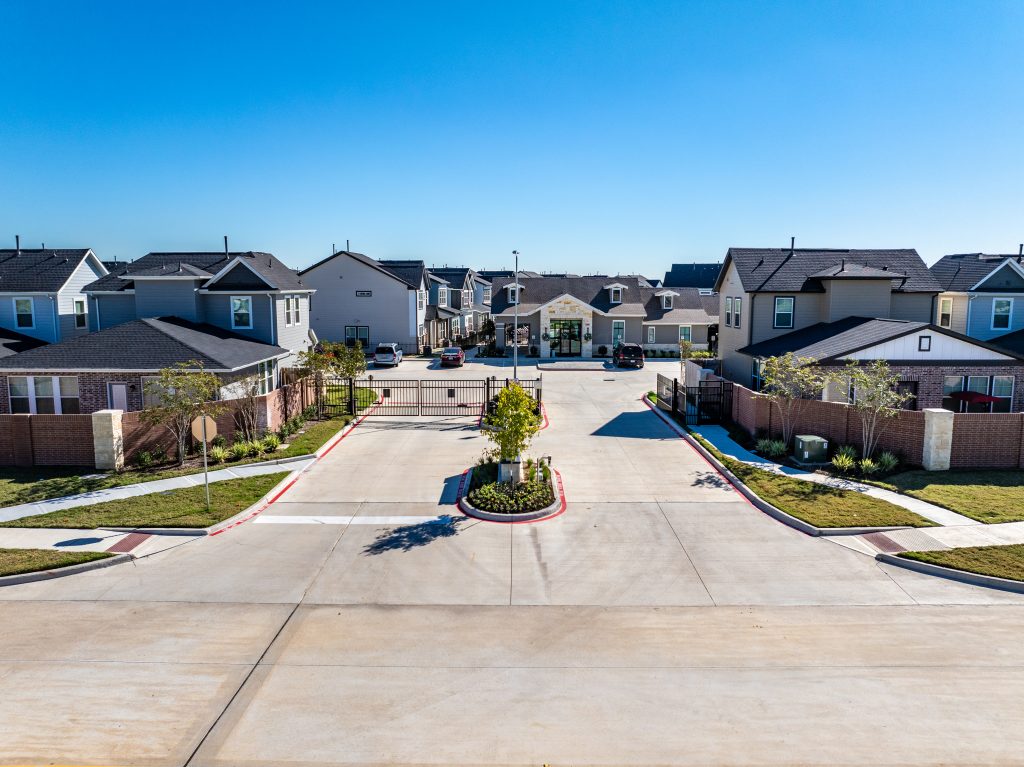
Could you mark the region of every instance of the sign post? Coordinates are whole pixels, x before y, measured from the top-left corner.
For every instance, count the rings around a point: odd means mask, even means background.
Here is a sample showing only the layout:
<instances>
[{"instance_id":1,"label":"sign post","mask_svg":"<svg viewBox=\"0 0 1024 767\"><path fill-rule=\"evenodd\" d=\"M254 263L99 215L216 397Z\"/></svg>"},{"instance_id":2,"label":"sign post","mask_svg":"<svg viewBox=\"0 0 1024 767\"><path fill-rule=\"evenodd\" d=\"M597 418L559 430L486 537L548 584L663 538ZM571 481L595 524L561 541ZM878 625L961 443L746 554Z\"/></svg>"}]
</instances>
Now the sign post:
<instances>
[{"instance_id":1,"label":"sign post","mask_svg":"<svg viewBox=\"0 0 1024 767\"><path fill-rule=\"evenodd\" d=\"M193 437L202 442L202 448L204 471L204 480L207 512L209 513L211 507L208 475L207 446L208 439L216 438L217 432L217 428L216 421L211 417L207 415L201 415L193 420L191 427Z\"/></svg>"}]
</instances>

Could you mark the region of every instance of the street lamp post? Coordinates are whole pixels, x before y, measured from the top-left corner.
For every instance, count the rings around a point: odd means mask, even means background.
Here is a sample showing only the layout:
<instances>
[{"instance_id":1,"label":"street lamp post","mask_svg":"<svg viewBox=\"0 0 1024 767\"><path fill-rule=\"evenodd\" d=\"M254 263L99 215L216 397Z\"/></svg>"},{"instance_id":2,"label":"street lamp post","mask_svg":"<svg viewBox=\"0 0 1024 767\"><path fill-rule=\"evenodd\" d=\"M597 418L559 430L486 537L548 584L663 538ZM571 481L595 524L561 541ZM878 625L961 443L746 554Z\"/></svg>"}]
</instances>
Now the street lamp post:
<instances>
[{"instance_id":1,"label":"street lamp post","mask_svg":"<svg viewBox=\"0 0 1024 767\"><path fill-rule=\"evenodd\" d=\"M518 258L519 252L516 250L512 251L515 258L514 278L513 276L516 299L514 307L514 319L513 350L514 370L513 379L518 382L518 354L519 314L518 309L520 288L518 284Z\"/></svg>"}]
</instances>

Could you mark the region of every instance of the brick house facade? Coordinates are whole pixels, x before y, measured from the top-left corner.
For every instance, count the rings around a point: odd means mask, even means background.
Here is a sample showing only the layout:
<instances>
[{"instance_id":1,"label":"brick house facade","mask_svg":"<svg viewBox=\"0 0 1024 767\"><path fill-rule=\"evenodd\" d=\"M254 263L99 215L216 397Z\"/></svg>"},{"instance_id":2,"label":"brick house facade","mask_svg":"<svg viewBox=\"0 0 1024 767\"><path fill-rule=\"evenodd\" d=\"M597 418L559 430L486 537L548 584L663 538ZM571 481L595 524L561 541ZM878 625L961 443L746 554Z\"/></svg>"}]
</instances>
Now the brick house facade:
<instances>
[{"instance_id":1,"label":"brick house facade","mask_svg":"<svg viewBox=\"0 0 1024 767\"><path fill-rule=\"evenodd\" d=\"M143 409L143 397L142 374L135 372L115 372L93 373L81 372L67 375L78 379L79 404L79 412L86 414L109 408L108 383L122 383L127 384L128 411L135 411ZM11 414L10 393L8 377L64 377L63 374L39 371L20 371L0 375L0 414Z\"/></svg>"}]
</instances>

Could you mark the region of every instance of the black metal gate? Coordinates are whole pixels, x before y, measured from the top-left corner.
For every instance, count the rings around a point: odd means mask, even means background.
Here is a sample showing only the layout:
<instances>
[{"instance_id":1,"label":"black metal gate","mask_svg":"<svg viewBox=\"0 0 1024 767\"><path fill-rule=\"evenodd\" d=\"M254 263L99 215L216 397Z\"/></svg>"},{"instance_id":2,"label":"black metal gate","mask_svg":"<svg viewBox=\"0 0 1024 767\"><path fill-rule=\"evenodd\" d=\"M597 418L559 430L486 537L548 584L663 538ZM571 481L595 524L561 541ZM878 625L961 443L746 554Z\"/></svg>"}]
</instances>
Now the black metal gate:
<instances>
[{"instance_id":1,"label":"black metal gate","mask_svg":"<svg viewBox=\"0 0 1024 767\"><path fill-rule=\"evenodd\" d=\"M682 418L688 427L703 424L721 423L732 419L733 386L731 382L718 379L709 381L703 380L692 386L681 386L677 380L658 375L657 406Z\"/></svg>"},{"instance_id":2,"label":"black metal gate","mask_svg":"<svg viewBox=\"0 0 1024 767\"><path fill-rule=\"evenodd\" d=\"M493 377L485 379L380 379L369 376L361 379L332 379L326 382L324 394L324 410L330 416L356 413L367 416L455 416L466 415L476 417L482 414L487 406L511 380ZM519 380L519 384L540 403L542 393L541 378L530 380Z\"/></svg>"}]
</instances>

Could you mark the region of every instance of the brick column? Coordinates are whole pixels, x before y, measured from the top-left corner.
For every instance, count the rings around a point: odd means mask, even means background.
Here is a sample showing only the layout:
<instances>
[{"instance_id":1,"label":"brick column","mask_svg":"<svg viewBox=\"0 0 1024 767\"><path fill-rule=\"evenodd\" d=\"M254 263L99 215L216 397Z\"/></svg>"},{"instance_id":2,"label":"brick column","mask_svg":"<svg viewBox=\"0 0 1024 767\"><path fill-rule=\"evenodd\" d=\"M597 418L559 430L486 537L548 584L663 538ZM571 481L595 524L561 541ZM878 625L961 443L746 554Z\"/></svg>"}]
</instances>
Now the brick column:
<instances>
[{"instance_id":1,"label":"brick column","mask_svg":"<svg viewBox=\"0 0 1024 767\"><path fill-rule=\"evenodd\" d=\"M12 440L14 465L18 467L30 467L34 465L34 452L31 425L31 416L27 414L14 414L12 418Z\"/></svg>"},{"instance_id":2,"label":"brick column","mask_svg":"<svg viewBox=\"0 0 1024 767\"><path fill-rule=\"evenodd\" d=\"M925 408L923 412L925 417L925 423L922 456L922 466L929 471L949 470L950 466L954 417L953 412L940 408Z\"/></svg>"},{"instance_id":3,"label":"brick column","mask_svg":"<svg viewBox=\"0 0 1024 767\"><path fill-rule=\"evenodd\" d=\"M122 419L123 411L107 409L92 413L92 425L95 461L95 468L103 470L111 470L120 471L124 466L124 445L122 427Z\"/></svg>"}]
</instances>

